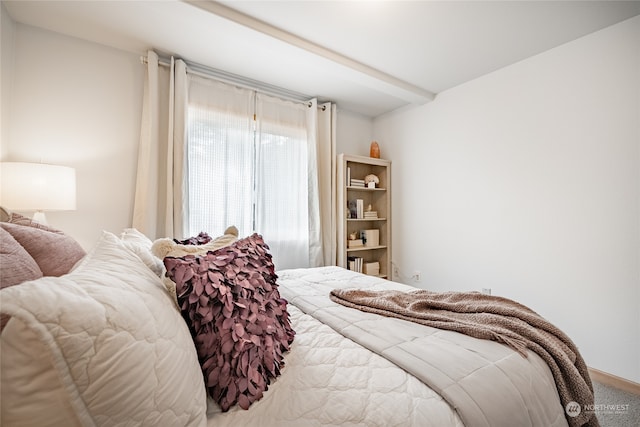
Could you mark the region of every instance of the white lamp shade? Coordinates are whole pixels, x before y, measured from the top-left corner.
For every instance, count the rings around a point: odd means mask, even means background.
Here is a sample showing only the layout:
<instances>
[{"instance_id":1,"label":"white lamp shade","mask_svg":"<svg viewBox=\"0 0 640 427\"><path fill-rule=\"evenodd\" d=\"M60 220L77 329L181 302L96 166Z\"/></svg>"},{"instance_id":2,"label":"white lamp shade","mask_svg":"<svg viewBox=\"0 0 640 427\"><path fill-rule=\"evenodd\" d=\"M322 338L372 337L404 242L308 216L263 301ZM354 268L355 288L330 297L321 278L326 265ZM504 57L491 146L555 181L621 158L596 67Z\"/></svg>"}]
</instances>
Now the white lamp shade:
<instances>
[{"instance_id":1,"label":"white lamp shade","mask_svg":"<svg viewBox=\"0 0 640 427\"><path fill-rule=\"evenodd\" d=\"M10 210L23 211L49 211L76 210L76 178L75 169L69 167L35 163L13 162L1 162L0 167L0 205Z\"/></svg>"}]
</instances>

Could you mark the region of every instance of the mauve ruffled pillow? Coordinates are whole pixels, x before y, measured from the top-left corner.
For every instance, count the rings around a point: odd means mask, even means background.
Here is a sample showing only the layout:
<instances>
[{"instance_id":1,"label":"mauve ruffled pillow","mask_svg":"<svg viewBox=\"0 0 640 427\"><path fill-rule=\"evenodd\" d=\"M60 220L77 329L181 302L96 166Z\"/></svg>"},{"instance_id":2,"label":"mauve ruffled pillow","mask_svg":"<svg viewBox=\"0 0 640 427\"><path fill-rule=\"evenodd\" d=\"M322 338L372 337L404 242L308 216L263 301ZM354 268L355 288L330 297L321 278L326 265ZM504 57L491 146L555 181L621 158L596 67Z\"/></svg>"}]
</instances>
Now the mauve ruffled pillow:
<instances>
[{"instance_id":1,"label":"mauve ruffled pillow","mask_svg":"<svg viewBox=\"0 0 640 427\"><path fill-rule=\"evenodd\" d=\"M201 232L196 236L191 237L184 240L174 239L173 240L175 243L183 245L203 245L210 242L213 239L205 232Z\"/></svg>"},{"instance_id":2,"label":"mauve ruffled pillow","mask_svg":"<svg viewBox=\"0 0 640 427\"><path fill-rule=\"evenodd\" d=\"M262 397L271 381L279 375L284 362L284 356L294 338L295 333L290 324L286 300L280 297L273 262L267 246L260 235L254 234L230 245L200 256L167 257L163 259L168 275L176 284L179 307L193 335L208 392L224 412L236 404L245 409Z\"/></svg>"}]
</instances>

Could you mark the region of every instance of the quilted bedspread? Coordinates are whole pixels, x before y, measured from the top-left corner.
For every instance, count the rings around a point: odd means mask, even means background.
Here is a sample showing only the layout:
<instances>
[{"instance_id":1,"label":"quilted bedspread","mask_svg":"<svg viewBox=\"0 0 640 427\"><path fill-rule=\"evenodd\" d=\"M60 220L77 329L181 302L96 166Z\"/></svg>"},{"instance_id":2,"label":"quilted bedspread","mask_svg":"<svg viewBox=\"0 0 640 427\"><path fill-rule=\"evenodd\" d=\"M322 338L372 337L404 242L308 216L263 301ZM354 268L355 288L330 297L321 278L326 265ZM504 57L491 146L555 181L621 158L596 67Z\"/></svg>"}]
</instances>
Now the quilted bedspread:
<instances>
[{"instance_id":1,"label":"quilted bedspread","mask_svg":"<svg viewBox=\"0 0 640 427\"><path fill-rule=\"evenodd\" d=\"M382 357L347 339L327 326L290 304L288 308L292 325L296 331L296 337L289 352L285 356L285 365L281 375L272 383L262 399L253 403L247 412L236 406L224 413L210 399L208 407L208 427L260 426L265 427L361 426L398 427L416 426L421 427L462 427L462 422L456 413L442 397L413 376Z\"/></svg>"},{"instance_id":2,"label":"quilted bedspread","mask_svg":"<svg viewBox=\"0 0 640 427\"><path fill-rule=\"evenodd\" d=\"M526 359L507 346L491 341L477 339L455 332L436 329L399 319L383 317L340 306L329 299L331 289L367 288L376 290L395 289L405 291L415 289L408 286L351 272L337 267L325 267L314 269L287 270L279 273L280 292L293 305L339 332L405 369L415 377L420 379L445 399L456 411L466 426L566 426L567 422L550 369L538 355L529 351Z\"/></svg>"}]
</instances>

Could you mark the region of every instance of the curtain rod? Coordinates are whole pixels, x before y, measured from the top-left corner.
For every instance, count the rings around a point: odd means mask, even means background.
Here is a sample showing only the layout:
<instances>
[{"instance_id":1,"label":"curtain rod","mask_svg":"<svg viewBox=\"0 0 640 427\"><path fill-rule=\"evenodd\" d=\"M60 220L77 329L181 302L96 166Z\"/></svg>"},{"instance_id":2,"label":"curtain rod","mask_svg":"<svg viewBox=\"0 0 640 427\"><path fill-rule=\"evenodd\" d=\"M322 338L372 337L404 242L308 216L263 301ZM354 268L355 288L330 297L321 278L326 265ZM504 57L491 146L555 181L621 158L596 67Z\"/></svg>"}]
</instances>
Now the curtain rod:
<instances>
[{"instance_id":1,"label":"curtain rod","mask_svg":"<svg viewBox=\"0 0 640 427\"><path fill-rule=\"evenodd\" d=\"M198 64L192 63L181 58L177 58L185 62L188 72L201 77L213 79L226 83L285 99L291 101L301 103L311 107L309 100L313 97L255 80L243 77L217 69ZM171 65L171 59L158 55L158 65L168 67ZM140 56L141 63L148 64L148 57L145 55ZM319 107L325 112L326 106Z\"/></svg>"}]
</instances>

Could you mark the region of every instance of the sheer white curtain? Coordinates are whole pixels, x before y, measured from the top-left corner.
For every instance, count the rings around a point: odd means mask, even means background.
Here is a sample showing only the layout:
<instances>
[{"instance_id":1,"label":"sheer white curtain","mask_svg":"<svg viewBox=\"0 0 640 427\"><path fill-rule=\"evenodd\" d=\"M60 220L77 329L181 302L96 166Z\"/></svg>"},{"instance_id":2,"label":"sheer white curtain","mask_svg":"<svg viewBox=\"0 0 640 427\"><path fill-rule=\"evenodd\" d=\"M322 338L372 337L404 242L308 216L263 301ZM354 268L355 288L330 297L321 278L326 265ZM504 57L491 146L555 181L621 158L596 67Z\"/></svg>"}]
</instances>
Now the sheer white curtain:
<instances>
[{"instance_id":1,"label":"sheer white curtain","mask_svg":"<svg viewBox=\"0 0 640 427\"><path fill-rule=\"evenodd\" d=\"M307 103L288 101L193 74L182 60L171 60L171 67L158 67L158 56L151 50L148 55L139 152L136 190L132 225L152 238L165 237L185 238L204 231L217 236L229 225L236 225L242 237L254 231L260 232L271 247L277 269L336 264L335 131L336 107L330 103L318 105L314 99Z\"/></svg>"},{"instance_id":2,"label":"sheer white curtain","mask_svg":"<svg viewBox=\"0 0 640 427\"><path fill-rule=\"evenodd\" d=\"M316 106L283 100L262 94L256 94L256 107L257 126L256 133L256 201L255 222L256 230L261 230L274 255L277 268L307 267L315 264L316 250L319 243L316 234L318 213L317 204L317 181L313 172L309 167L309 163L315 162L315 140L309 140L307 113Z\"/></svg>"},{"instance_id":3,"label":"sheer white curtain","mask_svg":"<svg viewBox=\"0 0 640 427\"><path fill-rule=\"evenodd\" d=\"M205 231L212 235L220 235L228 225L235 225L242 236L248 235L254 230L252 206L253 202L254 158L253 114L255 103L255 92L247 89L239 88L189 74L188 137L188 160L189 204L188 227L189 235L196 235L201 231Z\"/></svg>"},{"instance_id":4,"label":"sheer white curtain","mask_svg":"<svg viewBox=\"0 0 640 427\"><path fill-rule=\"evenodd\" d=\"M189 74L189 92L187 144L189 201L188 230L192 236L203 230L215 235L230 225L237 226L241 235L247 235L255 231L263 235L270 247L277 269L322 265L316 169L308 166L315 163L316 126L309 125L310 111L316 111L315 104L288 101Z\"/></svg>"}]
</instances>

